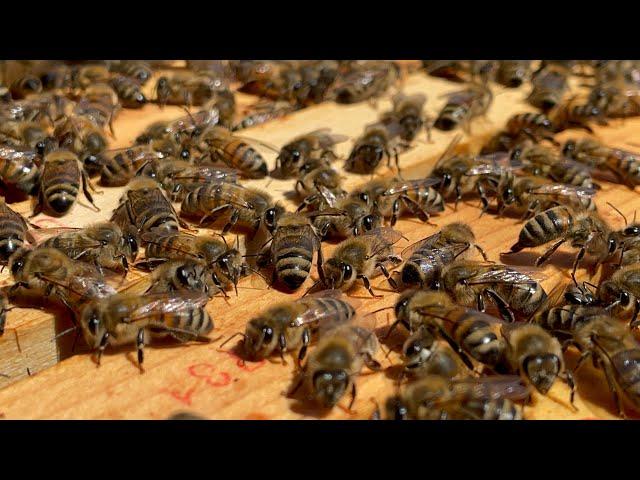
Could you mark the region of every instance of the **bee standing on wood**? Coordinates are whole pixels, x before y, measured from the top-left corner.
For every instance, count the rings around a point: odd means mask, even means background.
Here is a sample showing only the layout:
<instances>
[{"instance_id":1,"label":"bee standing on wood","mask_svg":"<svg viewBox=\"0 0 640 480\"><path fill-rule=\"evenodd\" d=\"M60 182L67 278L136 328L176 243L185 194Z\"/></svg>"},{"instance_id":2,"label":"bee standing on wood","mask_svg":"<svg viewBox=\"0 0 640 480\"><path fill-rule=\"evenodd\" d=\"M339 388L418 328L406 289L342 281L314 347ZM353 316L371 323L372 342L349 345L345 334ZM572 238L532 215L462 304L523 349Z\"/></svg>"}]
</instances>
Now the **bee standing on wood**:
<instances>
[{"instance_id":1,"label":"bee standing on wood","mask_svg":"<svg viewBox=\"0 0 640 480\"><path fill-rule=\"evenodd\" d=\"M328 164L333 160L337 158L333 147L337 144L346 141L348 138L342 135L332 134L330 128L323 128L300 136L283 146L276 159L276 166L275 171L284 178L296 177L300 175L301 171L308 169L307 165L311 163Z\"/></svg>"},{"instance_id":2,"label":"bee standing on wood","mask_svg":"<svg viewBox=\"0 0 640 480\"><path fill-rule=\"evenodd\" d=\"M485 114L488 110L493 100L493 94L487 85L471 84L467 89L447 94L447 102L440 112L434 123L434 127L440 130L446 131L450 131L461 125L466 132L470 132L470 125L472 120L477 117Z\"/></svg>"},{"instance_id":3,"label":"bee standing on wood","mask_svg":"<svg viewBox=\"0 0 640 480\"><path fill-rule=\"evenodd\" d=\"M21 215L10 208L3 199L0 199L0 262L6 264L11 256L25 245L25 240L32 242L33 238L29 230L29 225L26 219Z\"/></svg>"},{"instance_id":4,"label":"bee standing on wood","mask_svg":"<svg viewBox=\"0 0 640 480\"><path fill-rule=\"evenodd\" d=\"M399 164L398 153L393 140L397 137L399 132L397 123L386 125L382 123L376 123L366 127L363 136L356 140L351 152L345 163L344 169L349 172L361 174L369 174L374 172L382 160L385 155L388 160L388 166L391 167L391 152L393 150L396 167L399 172Z\"/></svg>"}]
</instances>

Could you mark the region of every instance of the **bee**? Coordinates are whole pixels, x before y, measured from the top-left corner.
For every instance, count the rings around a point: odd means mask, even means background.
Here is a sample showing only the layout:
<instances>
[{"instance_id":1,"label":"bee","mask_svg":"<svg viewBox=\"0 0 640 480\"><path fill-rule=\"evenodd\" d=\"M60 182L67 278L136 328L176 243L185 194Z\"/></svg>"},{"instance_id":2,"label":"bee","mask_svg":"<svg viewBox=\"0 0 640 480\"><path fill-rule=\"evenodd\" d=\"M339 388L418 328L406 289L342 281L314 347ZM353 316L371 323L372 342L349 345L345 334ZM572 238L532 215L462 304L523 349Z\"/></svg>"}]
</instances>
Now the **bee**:
<instances>
[{"instance_id":1,"label":"bee","mask_svg":"<svg viewBox=\"0 0 640 480\"><path fill-rule=\"evenodd\" d=\"M381 227L382 223L382 218L375 209L367 202L359 198L338 196L324 186L318 185L319 194L311 199L307 199L298 207L299 212L309 205L315 205L315 215L312 220L319 237L323 239L331 237L346 238L359 235ZM334 214L340 211L341 215Z\"/></svg>"},{"instance_id":2,"label":"bee","mask_svg":"<svg viewBox=\"0 0 640 480\"><path fill-rule=\"evenodd\" d=\"M528 398L530 391L518 376L495 376L484 378L469 377L455 380L439 375L428 375L407 386L406 390L387 399L385 406L385 418L400 420L523 420L522 409L513 402Z\"/></svg>"},{"instance_id":3,"label":"bee","mask_svg":"<svg viewBox=\"0 0 640 480\"><path fill-rule=\"evenodd\" d=\"M593 168L596 168L613 173L620 182L626 185L630 188L633 188L640 183L640 156L635 153L605 146L595 140L586 138L579 140L568 140L563 147L563 154L576 161Z\"/></svg>"},{"instance_id":4,"label":"bee","mask_svg":"<svg viewBox=\"0 0 640 480\"><path fill-rule=\"evenodd\" d=\"M495 304L502 318L508 322L513 322L516 315L527 318L537 311L545 302L547 298L547 294L540 284L531 276L504 265L463 260L458 260L444 267L441 274L441 286L448 293L461 305L470 307L477 306L478 311L485 311L485 297L491 299Z\"/></svg>"},{"instance_id":5,"label":"bee","mask_svg":"<svg viewBox=\"0 0 640 480\"><path fill-rule=\"evenodd\" d=\"M638 325L637 317L640 310L640 267L636 264L629 264L622 267L615 271L610 278L602 282L597 290L597 297L601 304L605 305L610 312L617 317L627 318L631 313L631 327L634 328Z\"/></svg>"},{"instance_id":6,"label":"bee","mask_svg":"<svg viewBox=\"0 0 640 480\"><path fill-rule=\"evenodd\" d=\"M109 66L111 72L120 73L137 81L140 85L144 85L149 80L153 74L153 72L149 64L143 61L126 60L111 62Z\"/></svg>"},{"instance_id":7,"label":"bee","mask_svg":"<svg viewBox=\"0 0 640 480\"><path fill-rule=\"evenodd\" d=\"M4 199L0 199L0 262L6 264L11 256L18 250L23 248L25 244L25 240L32 241L33 237L29 231L29 225L23 216L11 209L6 203ZM3 309L0 305L0 311Z\"/></svg>"},{"instance_id":8,"label":"bee","mask_svg":"<svg viewBox=\"0 0 640 480\"><path fill-rule=\"evenodd\" d=\"M110 79L110 84L118 95L118 96L123 107L128 108L142 108L148 101L141 89L141 85L135 80L123 75L117 75Z\"/></svg>"},{"instance_id":9,"label":"bee","mask_svg":"<svg viewBox=\"0 0 640 480\"><path fill-rule=\"evenodd\" d=\"M181 233L167 233L161 235L151 232L142 236L145 245L145 263L151 264L168 260L177 260L189 257L202 260L211 272L213 282L218 289L223 290L231 286L237 290L237 284L240 278L248 275L249 268L237 248L229 248L224 241L211 236L197 236Z\"/></svg>"},{"instance_id":10,"label":"bee","mask_svg":"<svg viewBox=\"0 0 640 480\"><path fill-rule=\"evenodd\" d=\"M422 94L407 95L399 93L392 97L393 106L392 110L383 116L383 123L396 122L400 125L400 138L406 142L410 142L414 140L419 132L425 125L426 118L423 112L424 106L427 100L426 96ZM430 139L430 126L427 130L429 141Z\"/></svg>"},{"instance_id":11,"label":"bee","mask_svg":"<svg viewBox=\"0 0 640 480\"><path fill-rule=\"evenodd\" d=\"M605 82L594 85L588 97L587 104L595 106L608 118L625 118L640 115L639 93L637 89L625 87L624 83L620 84L616 82Z\"/></svg>"},{"instance_id":12,"label":"bee","mask_svg":"<svg viewBox=\"0 0 640 480\"><path fill-rule=\"evenodd\" d=\"M459 358L446 343L435 339L426 329L421 329L416 339L416 334L409 336L402 346L402 356L404 367L403 376L408 375L413 378L422 378L429 375L438 375L447 378L454 378L462 376L469 371L462 363Z\"/></svg>"},{"instance_id":13,"label":"bee","mask_svg":"<svg viewBox=\"0 0 640 480\"><path fill-rule=\"evenodd\" d=\"M88 65L83 65L74 69L73 74L73 83L75 87L85 89L94 84L101 83L108 83L111 77L111 74L106 66L101 64L92 64Z\"/></svg>"},{"instance_id":14,"label":"bee","mask_svg":"<svg viewBox=\"0 0 640 480\"><path fill-rule=\"evenodd\" d=\"M163 76L158 79L155 87L156 95L156 102L162 106L166 104L196 106L202 105L213 96L214 92L224 87L222 81L200 73L186 72L187 73L177 74L171 77Z\"/></svg>"},{"instance_id":15,"label":"bee","mask_svg":"<svg viewBox=\"0 0 640 480\"><path fill-rule=\"evenodd\" d=\"M325 188L338 196L343 196L347 193L341 187L343 182L343 178L341 174L330 166L320 166L304 174L296 181L295 186L296 193L303 198L310 196L315 196L319 188Z\"/></svg>"},{"instance_id":16,"label":"bee","mask_svg":"<svg viewBox=\"0 0 640 480\"><path fill-rule=\"evenodd\" d=\"M202 342L211 341L206 335L214 329L214 323L204 308L208 300L207 296L201 293L189 292L172 293L146 294L142 296L122 293L115 294L105 299L94 300L85 306L81 312L79 322L86 343L92 348L98 350L98 364L107 345L121 345L135 342L137 346L138 363L141 367L144 359L144 345L153 338L168 336L182 343L192 340Z\"/></svg>"},{"instance_id":17,"label":"bee","mask_svg":"<svg viewBox=\"0 0 640 480\"><path fill-rule=\"evenodd\" d=\"M393 179L387 182L386 188L374 201L375 206L382 216L391 218L391 227L395 225L399 216L406 212L410 213L424 222L428 223L431 215L437 213L444 211L444 200L441 194L431 186L438 183L438 180L431 178L426 179L406 180Z\"/></svg>"},{"instance_id":18,"label":"bee","mask_svg":"<svg viewBox=\"0 0 640 480\"><path fill-rule=\"evenodd\" d=\"M0 124L0 139L3 143L15 146L25 146L36 151L40 155L44 154L46 148L52 139L49 135L43 123L35 121L5 121Z\"/></svg>"},{"instance_id":19,"label":"bee","mask_svg":"<svg viewBox=\"0 0 640 480\"><path fill-rule=\"evenodd\" d=\"M92 158L85 160L85 165L90 166L92 170L98 171L100 175L100 183L105 186L113 187L126 185L135 176L136 172L144 166L150 163L158 161L163 155L147 146L141 145L134 145L128 147L104 151ZM170 159L163 159L168 163L170 163Z\"/></svg>"},{"instance_id":20,"label":"bee","mask_svg":"<svg viewBox=\"0 0 640 480\"><path fill-rule=\"evenodd\" d=\"M300 108L292 105L288 102L284 101L275 101L277 102L270 103L264 108L253 107L258 111L245 116L242 118L230 128L233 132L263 124L271 120L284 117Z\"/></svg>"},{"instance_id":21,"label":"bee","mask_svg":"<svg viewBox=\"0 0 640 480\"><path fill-rule=\"evenodd\" d=\"M402 234L390 228L379 228L359 236L346 239L338 245L333 254L325 263L318 262L319 268L320 282L326 287L332 289L336 288L345 291L353 287L357 279L361 279L369 293L375 297L369 279L380 270L394 290L397 286L384 264L391 263L396 265L402 262L401 258L393 253L393 245L403 238Z\"/></svg>"},{"instance_id":22,"label":"bee","mask_svg":"<svg viewBox=\"0 0 640 480\"><path fill-rule=\"evenodd\" d=\"M139 235L153 230L159 232L177 232L179 226L187 226L178 217L172 205L156 182L150 179L139 178L132 182L112 216L111 221L115 223L125 232L129 231L129 226L133 226Z\"/></svg>"},{"instance_id":23,"label":"bee","mask_svg":"<svg viewBox=\"0 0 640 480\"><path fill-rule=\"evenodd\" d=\"M498 68L496 74L496 81L501 84L509 88L518 88L525 81L529 78L531 72L530 67L530 60L504 60L499 62Z\"/></svg>"},{"instance_id":24,"label":"bee","mask_svg":"<svg viewBox=\"0 0 640 480\"><path fill-rule=\"evenodd\" d=\"M54 131L54 135L57 139L61 148L65 148L75 153L80 159L83 165L92 165L96 160L97 156L107 148L108 141L102 128L87 117L68 117L65 121L59 124Z\"/></svg>"},{"instance_id":25,"label":"bee","mask_svg":"<svg viewBox=\"0 0 640 480\"><path fill-rule=\"evenodd\" d=\"M73 87L73 73L71 68L67 65L53 65L40 73L39 77L43 90L54 90L67 89Z\"/></svg>"},{"instance_id":26,"label":"bee","mask_svg":"<svg viewBox=\"0 0 640 480\"><path fill-rule=\"evenodd\" d=\"M0 179L3 185L13 187L22 192L28 194L35 194L39 188L40 178L40 170L38 165L39 159L38 155L35 151L18 147L14 147L7 145L0 145Z\"/></svg>"},{"instance_id":27,"label":"bee","mask_svg":"<svg viewBox=\"0 0 640 480\"><path fill-rule=\"evenodd\" d=\"M472 84L467 89L447 94L447 102L438 115L433 125L437 129L445 131L450 131L462 124L465 131L470 131L470 124L473 119L486 113L490 106L493 100L493 95L490 89L486 85Z\"/></svg>"},{"instance_id":28,"label":"bee","mask_svg":"<svg viewBox=\"0 0 640 480\"><path fill-rule=\"evenodd\" d=\"M518 137L523 134L537 143L542 139L546 139L555 145L559 145L552 136L555 132L555 127L547 115L540 113L522 113L511 116L508 121L506 127L506 132L513 137Z\"/></svg>"},{"instance_id":29,"label":"bee","mask_svg":"<svg viewBox=\"0 0 640 480\"><path fill-rule=\"evenodd\" d=\"M86 172L83 168L76 154L66 149L56 149L45 155L42 170L38 200L33 213L33 217L44 210L51 215L60 216L67 214L76 201L81 182L84 195L95 208L99 210L95 205L89 188L93 188Z\"/></svg>"},{"instance_id":30,"label":"bee","mask_svg":"<svg viewBox=\"0 0 640 480\"><path fill-rule=\"evenodd\" d=\"M341 297L340 293L332 290L327 290L292 301L284 302L271 307L261 314L248 321L243 336L243 349L246 356L251 359L258 360L267 358L277 351L283 360L285 352L298 350L298 362L302 362L314 335L318 333L319 327L327 324L335 326L348 323L355 317L355 309Z\"/></svg>"},{"instance_id":31,"label":"bee","mask_svg":"<svg viewBox=\"0 0 640 480\"><path fill-rule=\"evenodd\" d=\"M360 67L354 69L342 78L335 87L334 96L336 102L347 104L355 103L371 99L384 93L399 77L399 69L393 62L372 62Z\"/></svg>"},{"instance_id":32,"label":"bee","mask_svg":"<svg viewBox=\"0 0 640 480\"><path fill-rule=\"evenodd\" d=\"M182 201L189 192L208 183L217 183L221 182L238 183L238 178L237 171L229 168L206 165L192 165L184 161L167 158L162 159L158 158L153 158L148 161L138 170L137 175L154 178L169 195L172 201Z\"/></svg>"},{"instance_id":33,"label":"bee","mask_svg":"<svg viewBox=\"0 0 640 480\"><path fill-rule=\"evenodd\" d=\"M337 157L333 147L337 144L345 141L349 138L343 135L332 134L330 128L325 128L310 132L295 138L290 142L283 146L276 158L276 166L275 170L284 178L297 177L301 171L307 170L310 163L328 164Z\"/></svg>"},{"instance_id":34,"label":"bee","mask_svg":"<svg viewBox=\"0 0 640 480\"><path fill-rule=\"evenodd\" d=\"M546 180L535 176L524 176L518 177L510 176L503 179L498 186L498 210L501 216L506 208L515 206L517 209L526 211L523 218L528 218L558 205L565 205L577 211L596 211L596 206L593 199L597 190L558 183L550 183Z\"/></svg>"},{"instance_id":35,"label":"bee","mask_svg":"<svg viewBox=\"0 0 640 480\"><path fill-rule=\"evenodd\" d=\"M129 269L129 262L133 262L137 256L138 246L136 239L130 235L125 235L118 226L110 222L100 222L81 229L64 229L39 244L37 248L55 248L74 260L78 260L95 266L101 274L103 269L126 273ZM46 232L37 231L37 235L41 235ZM55 232L61 229L54 229Z\"/></svg>"},{"instance_id":36,"label":"bee","mask_svg":"<svg viewBox=\"0 0 640 480\"><path fill-rule=\"evenodd\" d=\"M593 129L589 126L588 122L595 121L601 125L608 125L604 117L604 112L598 107L589 103L583 104L578 102L572 98L557 108L552 115L552 119L556 132L571 128L576 128L585 130L590 133L594 133Z\"/></svg>"},{"instance_id":37,"label":"bee","mask_svg":"<svg viewBox=\"0 0 640 480\"><path fill-rule=\"evenodd\" d=\"M274 265L273 280L279 279L291 290L297 290L304 282L310 273L314 252L318 251L318 265L323 262L320 239L309 217L300 213L288 212L279 212L273 207L265 217L265 225L272 234L270 244L261 254L258 261L258 266Z\"/></svg>"},{"instance_id":38,"label":"bee","mask_svg":"<svg viewBox=\"0 0 640 480\"><path fill-rule=\"evenodd\" d=\"M364 133L355 143L348 158L345 163L345 170L349 172L361 174L369 174L374 172L382 160L385 155L388 160L388 166L391 167L391 152L393 150L396 167L399 172L399 162L397 150L393 140L397 135L398 123L391 124L375 123L366 127Z\"/></svg>"},{"instance_id":39,"label":"bee","mask_svg":"<svg viewBox=\"0 0 640 480\"><path fill-rule=\"evenodd\" d=\"M91 299L104 298L115 293L114 289L108 284L93 265L71 259L62 252L52 248L38 248L33 250L27 249L19 249L10 257L9 266L14 282L9 291L11 298L17 298L17 292L21 291L26 295L30 294L36 298L52 299L61 303L73 311L78 305Z\"/></svg>"},{"instance_id":40,"label":"bee","mask_svg":"<svg viewBox=\"0 0 640 480\"><path fill-rule=\"evenodd\" d=\"M36 94L41 92L43 88L41 80L37 76L28 73L14 80L9 87L12 98L17 100L22 99L32 94Z\"/></svg>"},{"instance_id":41,"label":"bee","mask_svg":"<svg viewBox=\"0 0 640 480\"><path fill-rule=\"evenodd\" d=\"M294 387L290 393L295 393L300 386L304 384L308 393L309 398L324 408L333 408L350 389L350 398L349 411L356 399L356 388L355 377L359 375L364 365L374 372L381 369L380 363L374 358L379 347L379 342L373 330L358 324L357 319L348 323L344 323L320 329L318 343L315 349L310 353Z\"/></svg>"},{"instance_id":42,"label":"bee","mask_svg":"<svg viewBox=\"0 0 640 480\"><path fill-rule=\"evenodd\" d=\"M527 172L537 176L545 176L555 182L567 184L577 187L583 187L589 189L598 189L599 187L593 180L588 167L575 161L569 159L556 152L556 150L541 144L522 144L514 148L512 152L512 158L517 161L521 162L523 169Z\"/></svg>"},{"instance_id":43,"label":"bee","mask_svg":"<svg viewBox=\"0 0 640 480\"><path fill-rule=\"evenodd\" d=\"M182 202L180 210L182 215L193 217L199 217L199 223L203 224L205 220L214 221L223 214L227 213L229 218L222 231L223 236L237 224L256 232L265 221L271 224L275 224L276 213L282 211L282 207L274 207L274 203L270 195L257 189L244 187L240 185L222 182L205 184L188 193Z\"/></svg>"},{"instance_id":44,"label":"bee","mask_svg":"<svg viewBox=\"0 0 640 480\"><path fill-rule=\"evenodd\" d=\"M483 259L487 261L486 253L475 241L475 237L470 227L462 222L456 222L443 227L440 231L405 248L401 254L405 262L401 270L401 277L403 285L408 286L418 285L422 288L439 288L442 268L457 259L466 259L472 246L482 255Z\"/></svg>"},{"instance_id":45,"label":"bee","mask_svg":"<svg viewBox=\"0 0 640 480\"><path fill-rule=\"evenodd\" d=\"M547 261L554 252L564 243L570 241L572 247L580 249L573 263L572 276L576 285L575 273L580 262L587 253L595 258L597 266L617 251L617 242L609 227L595 212L583 211L576 211L566 206L557 206L539 213L525 223L520 232L518 241L511 248L511 252L518 252L525 248L531 248L543 245L554 240L558 240L536 260L536 266L540 266Z\"/></svg>"},{"instance_id":46,"label":"bee","mask_svg":"<svg viewBox=\"0 0 640 480\"><path fill-rule=\"evenodd\" d=\"M263 178L268 174L268 170L266 162L260 153L247 143L246 139L234 135L231 131L219 126L208 126L197 139L197 143L199 150L209 155L213 161L220 161L225 164L240 171L242 175L248 178ZM262 142L251 140L260 143Z\"/></svg>"},{"instance_id":47,"label":"bee","mask_svg":"<svg viewBox=\"0 0 640 480\"><path fill-rule=\"evenodd\" d=\"M452 81L461 83L466 81L465 74L466 67L464 61L454 60L423 60L422 65L428 75L446 79Z\"/></svg>"},{"instance_id":48,"label":"bee","mask_svg":"<svg viewBox=\"0 0 640 480\"><path fill-rule=\"evenodd\" d=\"M564 95L568 88L568 75L569 73L565 67L558 65L548 65L533 75L531 82L533 88L527 99L530 104L544 111L548 111L560 104Z\"/></svg>"},{"instance_id":49,"label":"bee","mask_svg":"<svg viewBox=\"0 0 640 480\"><path fill-rule=\"evenodd\" d=\"M213 281L213 275L207 264L201 259L192 257L166 261L153 270L149 278L150 285L145 293L199 292L212 296L220 290Z\"/></svg>"}]
</instances>

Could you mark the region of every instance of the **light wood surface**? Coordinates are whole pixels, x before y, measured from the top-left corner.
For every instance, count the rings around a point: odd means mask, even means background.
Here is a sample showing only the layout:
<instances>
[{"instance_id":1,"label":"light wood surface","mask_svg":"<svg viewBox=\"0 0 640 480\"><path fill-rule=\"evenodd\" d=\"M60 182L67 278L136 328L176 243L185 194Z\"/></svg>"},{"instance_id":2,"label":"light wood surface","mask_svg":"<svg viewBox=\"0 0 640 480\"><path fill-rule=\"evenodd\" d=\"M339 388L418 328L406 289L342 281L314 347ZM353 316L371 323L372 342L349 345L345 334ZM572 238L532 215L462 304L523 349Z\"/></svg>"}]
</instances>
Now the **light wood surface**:
<instances>
[{"instance_id":1,"label":"light wood surface","mask_svg":"<svg viewBox=\"0 0 640 480\"><path fill-rule=\"evenodd\" d=\"M0 411L7 418L126 418L130 419L165 418L176 411L187 410L209 418L235 419L338 418L368 418L373 409L372 396L380 403L395 390L392 375L383 373L367 374L357 378L358 396L352 413L338 407L325 413L298 401L286 398L283 394L292 385L294 361L282 365L279 360L242 363L234 351L235 343L230 341L221 352L217 343L205 345L152 344L145 355L145 373L141 374L135 364L135 348L108 349L98 369L84 346L80 346L73 356L69 356L71 335L54 342L54 336L69 326L69 319L34 309L15 309L9 312L5 334L0 339L1 372L11 376L0 381ZM299 134L325 127L354 139L390 105L389 95L374 106L367 103L352 105L322 104L247 130L243 134L279 147ZM397 245L398 249L429 235L444 225L456 221L468 222L491 259L500 261L499 253L509 250L522 225L514 218L497 219L490 215L479 217L478 200L471 200L432 218L438 227L426 225L414 219L402 219L396 227L408 238ZM612 418L613 406L601 374L589 367L578 376L577 411L569 407L567 387L558 381L546 398L535 394L533 405L525 410L526 417L533 419ZM211 337L228 336L244 329L245 321L275 302L299 297L318 276L314 269L311 279L294 296L268 288L260 278L253 276L240 281L238 297L214 298L207 307L216 325ZM487 116L473 122L471 136L462 141L475 148L491 134L501 128L511 114L534 110L524 101L529 87L509 90L493 85L494 103ZM425 176L456 133L433 130L433 143L426 143L426 134L401 156L402 173L408 178ZM182 116L185 112L175 107L158 108L150 104L141 110L124 110L115 123L116 137L112 147L126 146L148 124L156 120ZM70 215L56 220L41 214L32 221L40 226L80 226L109 217L124 189L98 187L104 192L94 197L102 212L97 213L77 204ZM615 227L620 227L623 221L605 203L611 201L627 216L640 206L638 194L625 187L604 183L596 198L601 215ZM428 95L427 111L435 116L444 102L443 93L460 89L460 85L414 73L406 78L402 88L407 93L422 92ZM624 148L640 130L640 120L613 121L610 126L596 130L598 137L604 142ZM371 298L363 287L348 294L357 298L363 313L394 304L397 294L389 290L382 276L373 280L374 289L384 298ZM563 248L544 269L546 290L550 290L561 280L566 281L574 252ZM264 188L293 209L294 203L284 197L293 187L293 180L268 179L245 182ZM523 252L510 258L510 262L531 266L538 252ZM347 189L369 180L369 176L345 174ZM393 353L386 359L380 353L380 361L386 366L398 364L398 354ZM352 141L338 145L338 154L344 158L348 155ZM32 206L26 202L11 206L21 213L29 213ZM239 104L248 106L255 98L239 94ZM376 316L381 329L387 325L386 313L380 313ZM580 131L564 132L559 138L584 136ZM272 169L275 153L262 150ZM326 257L336 246L326 243L323 247ZM382 166L377 175L390 175L392 171ZM1 277L6 284L9 280L6 270ZM396 335L395 342L401 342L403 335Z\"/></svg>"}]
</instances>

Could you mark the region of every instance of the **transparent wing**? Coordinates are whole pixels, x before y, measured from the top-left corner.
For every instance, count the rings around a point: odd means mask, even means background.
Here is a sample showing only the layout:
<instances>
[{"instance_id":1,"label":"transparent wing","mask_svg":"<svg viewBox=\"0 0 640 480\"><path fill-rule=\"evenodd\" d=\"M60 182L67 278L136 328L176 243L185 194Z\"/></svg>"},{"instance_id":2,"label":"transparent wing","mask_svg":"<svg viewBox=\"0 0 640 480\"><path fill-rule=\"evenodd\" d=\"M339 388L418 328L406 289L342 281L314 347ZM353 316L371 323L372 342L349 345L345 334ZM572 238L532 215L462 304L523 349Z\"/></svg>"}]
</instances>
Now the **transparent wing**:
<instances>
[{"instance_id":1,"label":"transparent wing","mask_svg":"<svg viewBox=\"0 0 640 480\"><path fill-rule=\"evenodd\" d=\"M338 201L338 199L334 192L325 186L320 184L321 185L316 185L316 187L323 198L330 207L334 208Z\"/></svg>"},{"instance_id":2,"label":"transparent wing","mask_svg":"<svg viewBox=\"0 0 640 480\"><path fill-rule=\"evenodd\" d=\"M476 398L490 400L497 400L503 398L508 398L514 400L521 400L527 398L530 393L530 387L524 383L522 379L518 376L512 375L494 375L487 377L475 378L471 377L453 382L452 387L455 396Z\"/></svg>"},{"instance_id":3,"label":"transparent wing","mask_svg":"<svg viewBox=\"0 0 640 480\"><path fill-rule=\"evenodd\" d=\"M382 227L377 229L372 230L361 236L362 237L369 237L374 240L374 245L381 247L385 247L393 245L403 238L402 233L390 227ZM378 248L373 248L374 251L378 250Z\"/></svg>"},{"instance_id":4,"label":"transparent wing","mask_svg":"<svg viewBox=\"0 0 640 480\"><path fill-rule=\"evenodd\" d=\"M0 159L11 162L16 162L24 160L34 161L37 156L35 151L7 146L0 146Z\"/></svg>"},{"instance_id":5,"label":"transparent wing","mask_svg":"<svg viewBox=\"0 0 640 480\"><path fill-rule=\"evenodd\" d=\"M466 281L471 285L479 284L494 283L523 284L534 284L539 282L527 273L509 267L498 265L492 265L489 269L474 276Z\"/></svg>"},{"instance_id":6,"label":"transparent wing","mask_svg":"<svg viewBox=\"0 0 640 480\"><path fill-rule=\"evenodd\" d=\"M306 307L305 311L295 318L291 325L298 327L303 325L317 322L319 324L328 322L336 325L345 321L349 321L355 316L355 309L345 298L340 291L332 290L324 290L297 300L296 302ZM317 301L320 299L327 299L329 298L344 302L344 312L337 312L332 308L327 308ZM349 312L346 316L342 314Z\"/></svg>"},{"instance_id":7,"label":"transparent wing","mask_svg":"<svg viewBox=\"0 0 640 480\"><path fill-rule=\"evenodd\" d=\"M437 243L441 237L441 231L423 239L419 240L403 249L401 253L401 256L405 261L417 250L424 247L428 247Z\"/></svg>"},{"instance_id":8,"label":"transparent wing","mask_svg":"<svg viewBox=\"0 0 640 480\"><path fill-rule=\"evenodd\" d=\"M68 285L69 289L82 297L99 298L106 298L117 293L115 289L104 280L94 275L75 274L70 280Z\"/></svg>"},{"instance_id":9,"label":"transparent wing","mask_svg":"<svg viewBox=\"0 0 640 480\"><path fill-rule=\"evenodd\" d=\"M179 181L200 179L199 180L207 179L214 182L219 181L237 183L239 174L238 170L231 168L206 165L200 165L198 166L194 166L172 175L171 178Z\"/></svg>"},{"instance_id":10,"label":"transparent wing","mask_svg":"<svg viewBox=\"0 0 640 480\"><path fill-rule=\"evenodd\" d=\"M53 228L46 228L32 229L30 232L37 245L49 239L62 234L73 233L78 232L82 230L81 228L67 227L57 227Z\"/></svg>"},{"instance_id":11,"label":"transparent wing","mask_svg":"<svg viewBox=\"0 0 640 480\"><path fill-rule=\"evenodd\" d=\"M548 195L567 196L585 198L592 198L596 195L596 190L592 188L581 187L565 184L552 183L554 184L546 184L534 188L529 192L538 195Z\"/></svg>"},{"instance_id":12,"label":"transparent wing","mask_svg":"<svg viewBox=\"0 0 640 480\"><path fill-rule=\"evenodd\" d=\"M153 315L174 313L206 305L209 299L206 294L197 292L181 292L178 294L165 293L155 294L145 294L143 298L143 303L134 310L129 317L127 323L134 323L145 319Z\"/></svg>"},{"instance_id":13,"label":"transparent wing","mask_svg":"<svg viewBox=\"0 0 640 480\"><path fill-rule=\"evenodd\" d=\"M426 188L439 184L441 180L433 177L429 177L429 178L410 180L394 182L387 190L382 193L383 196L390 196L410 191L413 191L421 189Z\"/></svg>"}]
</instances>

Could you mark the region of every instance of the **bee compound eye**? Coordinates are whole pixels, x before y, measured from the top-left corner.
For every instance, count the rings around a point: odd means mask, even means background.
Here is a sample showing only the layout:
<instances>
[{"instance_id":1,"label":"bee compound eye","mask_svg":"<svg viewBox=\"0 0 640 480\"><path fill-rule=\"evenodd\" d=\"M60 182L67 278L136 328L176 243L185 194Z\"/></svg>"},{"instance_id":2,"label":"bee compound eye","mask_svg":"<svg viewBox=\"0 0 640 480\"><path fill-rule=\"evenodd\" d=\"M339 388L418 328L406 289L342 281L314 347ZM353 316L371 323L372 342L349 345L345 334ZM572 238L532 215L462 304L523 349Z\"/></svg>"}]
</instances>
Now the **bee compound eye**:
<instances>
[{"instance_id":1,"label":"bee compound eye","mask_svg":"<svg viewBox=\"0 0 640 480\"><path fill-rule=\"evenodd\" d=\"M263 336L263 340L265 343L269 343L272 341L273 337L273 330L272 328L268 326L264 326L262 330Z\"/></svg>"},{"instance_id":2,"label":"bee compound eye","mask_svg":"<svg viewBox=\"0 0 640 480\"><path fill-rule=\"evenodd\" d=\"M353 270L351 265L343 263L342 268L344 276L344 277L349 278L353 275L352 274Z\"/></svg>"},{"instance_id":3,"label":"bee compound eye","mask_svg":"<svg viewBox=\"0 0 640 480\"><path fill-rule=\"evenodd\" d=\"M623 306L628 306L631 300L629 292L623 291L620 294L620 304Z\"/></svg>"}]
</instances>

